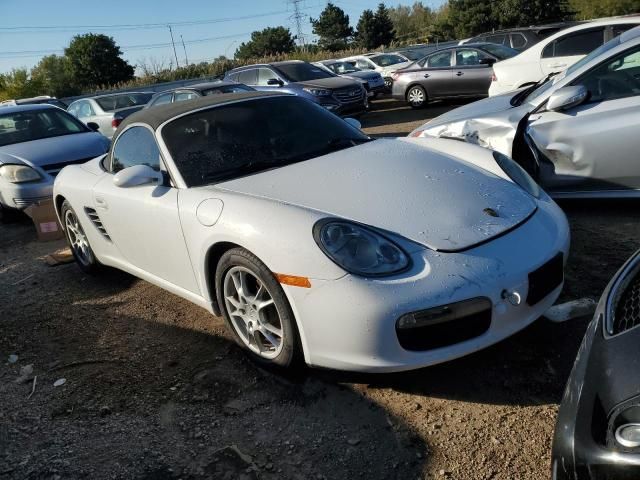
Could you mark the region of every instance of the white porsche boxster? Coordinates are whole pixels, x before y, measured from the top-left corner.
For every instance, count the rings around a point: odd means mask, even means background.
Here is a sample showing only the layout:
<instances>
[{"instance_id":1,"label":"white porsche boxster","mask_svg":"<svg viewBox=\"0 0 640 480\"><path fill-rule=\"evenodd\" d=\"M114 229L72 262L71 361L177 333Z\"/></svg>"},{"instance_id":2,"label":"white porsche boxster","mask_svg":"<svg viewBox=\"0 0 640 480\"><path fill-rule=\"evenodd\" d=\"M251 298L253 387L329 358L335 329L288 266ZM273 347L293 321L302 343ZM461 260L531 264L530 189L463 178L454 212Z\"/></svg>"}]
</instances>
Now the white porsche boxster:
<instances>
[{"instance_id":1,"label":"white porsche boxster","mask_svg":"<svg viewBox=\"0 0 640 480\"><path fill-rule=\"evenodd\" d=\"M78 264L85 271L96 271L103 265L120 268L223 316L238 344L259 362L286 367L303 360L309 365L356 371L398 371L435 364L479 350L517 332L541 316L554 303L563 285L563 268L570 244L566 216L517 164L504 155L454 140L401 138L372 140L351 124L303 98L278 93L252 92L210 97L148 109L128 117L116 132L110 153L84 164L65 167L55 180L54 195L56 209Z\"/></svg>"}]
</instances>

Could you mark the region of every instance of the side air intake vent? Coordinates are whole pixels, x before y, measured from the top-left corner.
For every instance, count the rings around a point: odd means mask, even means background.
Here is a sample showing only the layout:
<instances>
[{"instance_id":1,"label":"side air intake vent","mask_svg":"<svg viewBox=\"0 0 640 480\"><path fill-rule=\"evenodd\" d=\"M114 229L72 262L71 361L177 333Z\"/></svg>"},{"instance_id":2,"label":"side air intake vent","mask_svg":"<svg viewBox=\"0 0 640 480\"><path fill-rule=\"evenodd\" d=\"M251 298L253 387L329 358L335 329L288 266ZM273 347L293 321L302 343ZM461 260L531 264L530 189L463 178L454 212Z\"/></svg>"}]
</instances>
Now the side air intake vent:
<instances>
[{"instance_id":1,"label":"side air intake vent","mask_svg":"<svg viewBox=\"0 0 640 480\"><path fill-rule=\"evenodd\" d=\"M91 221L98 230L107 240L111 240L97 213L95 209L87 207L85 207L85 211L87 215Z\"/></svg>"}]
</instances>

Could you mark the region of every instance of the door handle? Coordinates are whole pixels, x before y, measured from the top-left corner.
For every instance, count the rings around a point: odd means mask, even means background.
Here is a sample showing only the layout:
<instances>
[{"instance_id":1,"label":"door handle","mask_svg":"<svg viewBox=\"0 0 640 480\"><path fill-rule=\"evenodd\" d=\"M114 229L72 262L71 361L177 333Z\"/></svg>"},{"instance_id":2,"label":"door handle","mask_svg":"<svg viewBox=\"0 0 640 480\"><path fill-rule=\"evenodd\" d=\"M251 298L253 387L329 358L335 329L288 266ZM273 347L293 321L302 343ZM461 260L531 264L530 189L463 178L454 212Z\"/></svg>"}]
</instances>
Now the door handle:
<instances>
[{"instance_id":1,"label":"door handle","mask_svg":"<svg viewBox=\"0 0 640 480\"><path fill-rule=\"evenodd\" d=\"M424 73L424 78L429 78L430 76L430 74L426 73L425 75Z\"/></svg>"},{"instance_id":2,"label":"door handle","mask_svg":"<svg viewBox=\"0 0 640 480\"><path fill-rule=\"evenodd\" d=\"M108 205L104 198L100 197L95 197L95 201L96 207L104 209L108 209Z\"/></svg>"},{"instance_id":3,"label":"door handle","mask_svg":"<svg viewBox=\"0 0 640 480\"><path fill-rule=\"evenodd\" d=\"M460 76L464 75L464 73L459 71L456 73L456 76L460 77Z\"/></svg>"}]
</instances>

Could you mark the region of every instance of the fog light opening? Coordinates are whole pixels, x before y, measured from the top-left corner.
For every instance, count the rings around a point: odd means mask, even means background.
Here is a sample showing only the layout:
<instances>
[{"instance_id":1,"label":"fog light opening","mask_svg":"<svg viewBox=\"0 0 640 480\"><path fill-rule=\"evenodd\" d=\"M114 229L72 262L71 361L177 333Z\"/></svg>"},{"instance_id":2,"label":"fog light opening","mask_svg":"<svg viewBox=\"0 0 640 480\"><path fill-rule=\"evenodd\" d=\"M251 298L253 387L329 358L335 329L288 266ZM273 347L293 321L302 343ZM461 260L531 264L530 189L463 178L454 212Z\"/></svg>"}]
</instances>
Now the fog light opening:
<instances>
[{"instance_id":1,"label":"fog light opening","mask_svg":"<svg viewBox=\"0 0 640 480\"><path fill-rule=\"evenodd\" d=\"M636 448L640 447L640 424L633 423L631 424L626 424L619 426L615 432L615 438L617 443L622 446L626 448Z\"/></svg>"}]
</instances>

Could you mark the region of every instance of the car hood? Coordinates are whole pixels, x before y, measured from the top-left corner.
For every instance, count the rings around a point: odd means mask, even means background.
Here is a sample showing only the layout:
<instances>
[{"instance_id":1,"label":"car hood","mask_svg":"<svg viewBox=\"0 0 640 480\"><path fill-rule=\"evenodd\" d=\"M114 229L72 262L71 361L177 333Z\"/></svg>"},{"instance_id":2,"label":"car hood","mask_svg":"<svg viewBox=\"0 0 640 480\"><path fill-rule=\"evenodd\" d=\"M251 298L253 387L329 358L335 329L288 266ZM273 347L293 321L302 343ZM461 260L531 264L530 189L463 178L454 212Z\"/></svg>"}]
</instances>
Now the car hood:
<instances>
[{"instance_id":1,"label":"car hood","mask_svg":"<svg viewBox=\"0 0 640 480\"><path fill-rule=\"evenodd\" d=\"M428 147L424 142L416 142L409 139L380 139L375 141L284 167L263 172L219 184L214 187L307 208L393 232L432 249L444 251L459 251L484 242L511 229L528 218L536 208L535 200L516 185L481 168ZM493 209L497 216L484 212L488 208Z\"/></svg>"},{"instance_id":2,"label":"car hood","mask_svg":"<svg viewBox=\"0 0 640 480\"><path fill-rule=\"evenodd\" d=\"M357 81L347 78L337 76L339 77L332 77L328 78L305 81L296 83L306 87L311 87L329 89L338 89L348 87L352 87L355 85L360 85L355 83Z\"/></svg>"},{"instance_id":3,"label":"car hood","mask_svg":"<svg viewBox=\"0 0 640 480\"><path fill-rule=\"evenodd\" d=\"M350 78L354 78L362 80L375 80L381 78L381 75L377 72L358 71L360 72L353 72L342 75L343 76L347 78L352 77Z\"/></svg>"},{"instance_id":4,"label":"car hood","mask_svg":"<svg viewBox=\"0 0 640 480\"><path fill-rule=\"evenodd\" d=\"M442 115L414 130L409 136L429 136L462 139L468 142L499 151L507 155L511 155L512 145L519 121L531 110L532 106L526 103L515 108L509 103L515 92L510 93L484 99L458 108Z\"/></svg>"},{"instance_id":5,"label":"car hood","mask_svg":"<svg viewBox=\"0 0 640 480\"><path fill-rule=\"evenodd\" d=\"M96 132L86 132L41 139L4 146L0 147L0 163L23 163L38 167L53 164L71 162L83 159L90 159L103 154L108 150L110 143L106 137Z\"/></svg>"}]
</instances>

